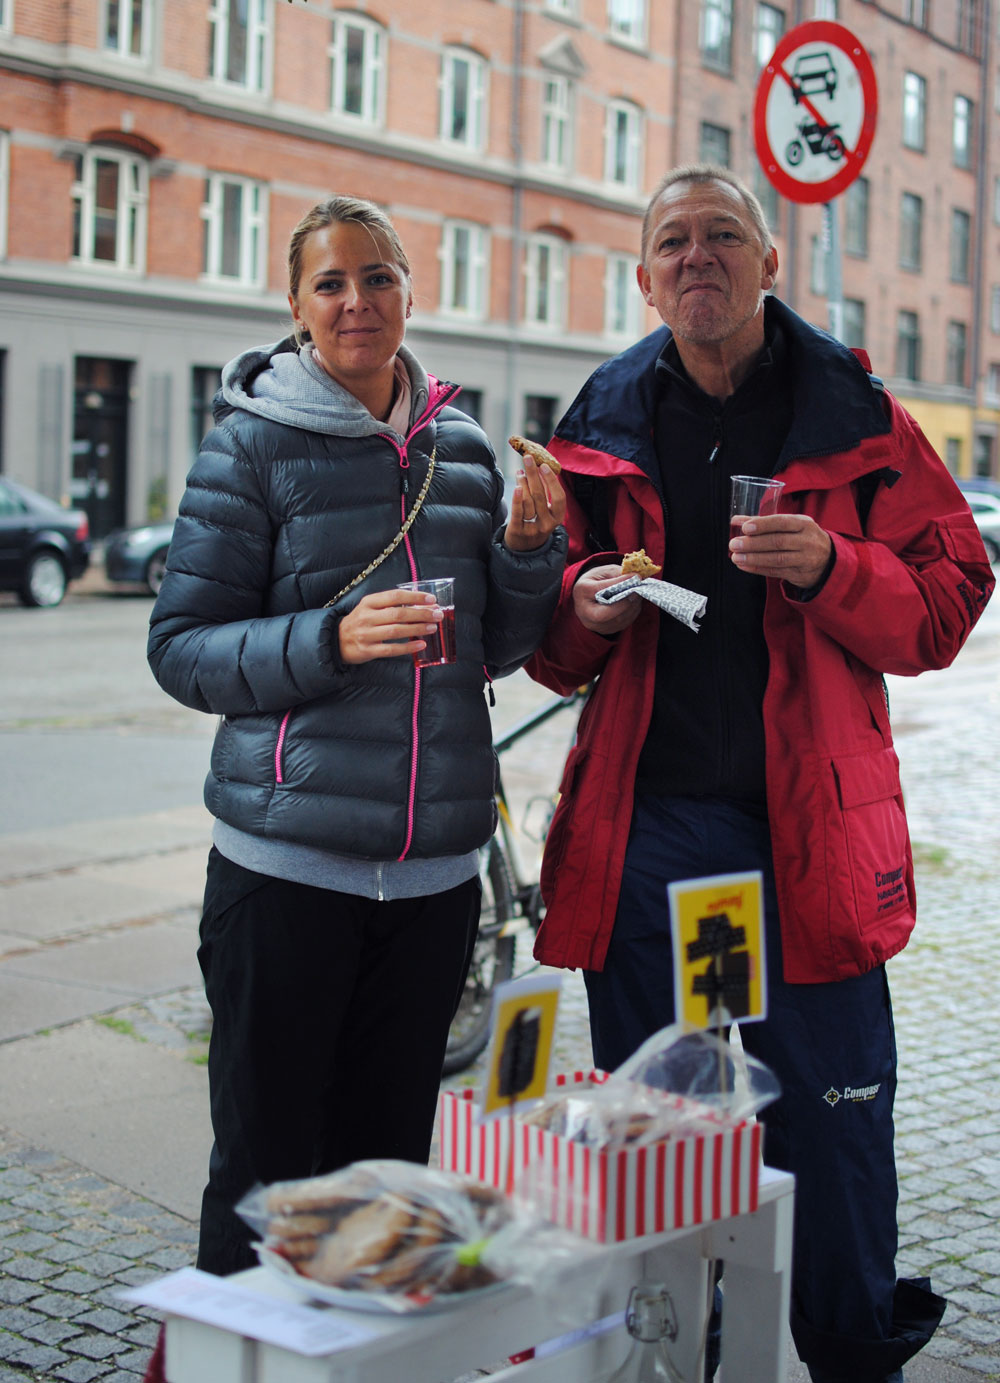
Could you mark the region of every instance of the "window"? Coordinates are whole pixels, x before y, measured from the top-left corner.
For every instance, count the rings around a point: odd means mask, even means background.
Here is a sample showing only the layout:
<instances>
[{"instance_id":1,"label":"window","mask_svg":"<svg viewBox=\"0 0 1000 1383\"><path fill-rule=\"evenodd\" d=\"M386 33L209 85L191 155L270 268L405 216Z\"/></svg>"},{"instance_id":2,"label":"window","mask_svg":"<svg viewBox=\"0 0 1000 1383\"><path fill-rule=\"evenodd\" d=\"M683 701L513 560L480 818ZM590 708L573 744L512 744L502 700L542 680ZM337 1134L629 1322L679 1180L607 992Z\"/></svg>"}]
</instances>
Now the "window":
<instances>
[{"instance_id":1,"label":"window","mask_svg":"<svg viewBox=\"0 0 1000 1383\"><path fill-rule=\"evenodd\" d=\"M205 180L201 214L204 224L203 247L203 275L207 278L250 287L262 287L263 263L266 242L264 219L264 188L259 184L248 180L210 174Z\"/></svg>"},{"instance_id":2,"label":"window","mask_svg":"<svg viewBox=\"0 0 1000 1383\"><path fill-rule=\"evenodd\" d=\"M975 54L978 50L979 8L979 0L958 0L957 9L957 28L956 41L959 48L966 52Z\"/></svg>"},{"instance_id":3,"label":"window","mask_svg":"<svg viewBox=\"0 0 1000 1383\"><path fill-rule=\"evenodd\" d=\"M73 211L73 259L81 264L109 266L124 271L141 271L144 261L148 170L144 161L112 149L92 149L74 158Z\"/></svg>"},{"instance_id":4,"label":"window","mask_svg":"<svg viewBox=\"0 0 1000 1383\"><path fill-rule=\"evenodd\" d=\"M211 0L209 11L210 34L209 71L214 80L238 85L252 91L264 91L266 86L266 74L270 34L268 20L270 7L267 0Z\"/></svg>"},{"instance_id":5,"label":"window","mask_svg":"<svg viewBox=\"0 0 1000 1383\"><path fill-rule=\"evenodd\" d=\"M604 176L606 181L636 191L640 185L641 143L641 111L628 101L611 101L607 107L605 133L605 159Z\"/></svg>"},{"instance_id":6,"label":"window","mask_svg":"<svg viewBox=\"0 0 1000 1383\"><path fill-rule=\"evenodd\" d=\"M545 9L551 12L569 17L576 17L577 11L577 0L545 0Z\"/></svg>"},{"instance_id":7,"label":"window","mask_svg":"<svg viewBox=\"0 0 1000 1383\"><path fill-rule=\"evenodd\" d=\"M984 432L977 432L973 438L973 472L974 476L991 477L995 474L993 461L995 448L995 435Z\"/></svg>"},{"instance_id":8,"label":"window","mask_svg":"<svg viewBox=\"0 0 1000 1383\"><path fill-rule=\"evenodd\" d=\"M10 29L12 20L12 0L0 0L0 31L5 31Z\"/></svg>"},{"instance_id":9,"label":"window","mask_svg":"<svg viewBox=\"0 0 1000 1383\"><path fill-rule=\"evenodd\" d=\"M564 325L567 249L565 242L552 235L538 234L530 237L526 246L525 259L526 290L524 320L531 325L554 328Z\"/></svg>"},{"instance_id":10,"label":"window","mask_svg":"<svg viewBox=\"0 0 1000 1383\"><path fill-rule=\"evenodd\" d=\"M526 395L524 402L525 407L523 433L528 439L545 445L552 437L555 427L559 399L549 396Z\"/></svg>"},{"instance_id":11,"label":"window","mask_svg":"<svg viewBox=\"0 0 1000 1383\"><path fill-rule=\"evenodd\" d=\"M815 0L814 7L813 17L819 19L838 20L838 0Z\"/></svg>"},{"instance_id":12,"label":"window","mask_svg":"<svg viewBox=\"0 0 1000 1383\"><path fill-rule=\"evenodd\" d=\"M899 263L901 267L912 270L920 270L922 262L923 199L915 194L904 192L901 199Z\"/></svg>"},{"instance_id":13,"label":"window","mask_svg":"<svg viewBox=\"0 0 1000 1383\"><path fill-rule=\"evenodd\" d=\"M902 18L907 22L921 29L926 28L926 0L904 0Z\"/></svg>"},{"instance_id":14,"label":"window","mask_svg":"<svg viewBox=\"0 0 1000 1383\"><path fill-rule=\"evenodd\" d=\"M843 304L843 343L850 348L859 347L863 348L866 344L866 309L864 301L845 297Z\"/></svg>"},{"instance_id":15,"label":"window","mask_svg":"<svg viewBox=\"0 0 1000 1383\"><path fill-rule=\"evenodd\" d=\"M973 102L966 97L958 95L954 97L953 116L953 161L956 166L963 168L971 168L972 162Z\"/></svg>"},{"instance_id":16,"label":"window","mask_svg":"<svg viewBox=\"0 0 1000 1383\"><path fill-rule=\"evenodd\" d=\"M758 160L754 160L754 170L752 180L752 189L760 202L768 227L773 234L778 234L780 218L780 203L778 194L776 189L766 176Z\"/></svg>"},{"instance_id":17,"label":"window","mask_svg":"<svg viewBox=\"0 0 1000 1383\"><path fill-rule=\"evenodd\" d=\"M727 72L731 70L732 58L732 0L702 0L700 38L701 54L704 63Z\"/></svg>"},{"instance_id":18,"label":"window","mask_svg":"<svg viewBox=\"0 0 1000 1383\"><path fill-rule=\"evenodd\" d=\"M961 438L955 437L945 437L945 465L953 475L959 474L961 463L961 453L962 445Z\"/></svg>"},{"instance_id":19,"label":"window","mask_svg":"<svg viewBox=\"0 0 1000 1383\"><path fill-rule=\"evenodd\" d=\"M470 52L451 49L443 55L440 84L440 110L439 119L440 137L446 142L473 151L482 150L484 139L484 121L486 65L482 58Z\"/></svg>"},{"instance_id":20,"label":"window","mask_svg":"<svg viewBox=\"0 0 1000 1383\"><path fill-rule=\"evenodd\" d=\"M903 143L907 147L923 151L925 145L926 105L926 83L924 78L912 72L907 72L904 76L903 99Z\"/></svg>"},{"instance_id":21,"label":"window","mask_svg":"<svg viewBox=\"0 0 1000 1383\"><path fill-rule=\"evenodd\" d=\"M441 247L441 310L447 313L480 319L486 315L487 251L487 233L481 225L454 221L444 223Z\"/></svg>"},{"instance_id":22,"label":"window","mask_svg":"<svg viewBox=\"0 0 1000 1383\"><path fill-rule=\"evenodd\" d=\"M151 0L106 0L103 15L103 48L124 57L143 58L148 52Z\"/></svg>"},{"instance_id":23,"label":"window","mask_svg":"<svg viewBox=\"0 0 1000 1383\"><path fill-rule=\"evenodd\" d=\"M946 330L946 383L962 387L966 386L967 328L965 322L949 321Z\"/></svg>"},{"instance_id":24,"label":"window","mask_svg":"<svg viewBox=\"0 0 1000 1383\"><path fill-rule=\"evenodd\" d=\"M451 406L455 407L478 423L483 424L483 413L484 395L481 389L463 387L460 394L452 401Z\"/></svg>"},{"instance_id":25,"label":"window","mask_svg":"<svg viewBox=\"0 0 1000 1383\"><path fill-rule=\"evenodd\" d=\"M707 162L729 168L730 159L731 135L729 129L702 121L699 132L699 161Z\"/></svg>"},{"instance_id":26,"label":"window","mask_svg":"<svg viewBox=\"0 0 1000 1383\"><path fill-rule=\"evenodd\" d=\"M543 81L541 155L543 163L551 168L568 172L572 162L572 89L570 81L566 77L549 76Z\"/></svg>"},{"instance_id":27,"label":"window","mask_svg":"<svg viewBox=\"0 0 1000 1383\"><path fill-rule=\"evenodd\" d=\"M609 31L613 36L631 43L640 44L645 43L646 33L646 0L608 0L607 10Z\"/></svg>"},{"instance_id":28,"label":"window","mask_svg":"<svg viewBox=\"0 0 1000 1383\"><path fill-rule=\"evenodd\" d=\"M195 367L192 370L190 421L190 443L192 460L196 458L201 446L202 441L214 424L212 409L212 403L215 393L221 386L221 371L216 367Z\"/></svg>"},{"instance_id":29,"label":"window","mask_svg":"<svg viewBox=\"0 0 1000 1383\"><path fill-rule=\"evenodd\" d=\"M959 209L953 209L951 220L950 255L950 277L953 282L968 282L970 269L971 225L971 214Z\"/></svg>"},{"instance_id":30,"label":"window","mask_svg":"<svg viewBox=\"0 0 1000 1383\"><path fill-rule=\"evenodd\" d=\"M995 177L994 181L993 198L993 220L995 225L1000 225L1000 177Z\"/></svg>"},{"instance_id":31,"label":"window","mask_svg":"<svg viewBox=\"0 0 1000 1383\"><path fill-rule=\"evenodd\" d=\"M993 334L1000 335L1000 285L993 285L991 289L990 304L990 330Z\"/></svg>"},{"instance_id":32,"label":"window","mask_svg":"<svg viewBox=\"0 0 1000 1383\"><path fill-rule=\"evenodd\" d=\"M849 186L844 194L844 253L860 257L867 257L869 244L870 186L867 177L859 176Z\"/></svg>"},{"instance_id":33,"label":"window","mask_svg":"<svg viewBox=\"0 0 1000 1383\"><path fill-rule=\"evenodd\" d=\"M817 296L826 297L828 292L828 260L824 234L813 234L810 240L810 292Z\"/></svg>"},{"instance_id":34,"label":"window","mask_svg":"<svg viewBox=\"0 0 1000 1383\"><path fill-rule=\"evenodd\" d=\"M763 68L769 61L785 29L785 16L784 11L770 4L759 3L756 10L753 41L755 61L758 69Z\"/></svg>"},{"instance_id":35,"label":"window","mask_svg":"<svg viewBox=\"0 0 1000 1383\"><path fill-rule=\"evenodd\" d=\"M607 256L605 280L605 311L604 328L607 335L624 340L634 341L640 333L642 300L637 287L635 268L635 258L624 254L612 253Z\"/></svg>"},{"instance_id":36,"label":"window","mask_svg":"<svg viewBox=\"0 0 1000 1383\"><path fill-rule=\"evenodd\" d=\"M996 407L1000 402L1000 363L990 363L988 367L986 389L987 401Z\"/></svg>"},{"instance_id":37,"label":"window","mask_svg":"<svg viewBox=\"0 0 1000 1383\"><path fill-rule=\"evenodd\" d=\"M918 317L916 313L903 310L897 314L897 331L895 372L898 377L915 381L920 379L920 342Z\"/></svg>"},{"instance_id":38,"label":"window","mask_svg":"<svg viewBox=\"0 0 1000 1383\"><path fill-rule=\"evenodd\" d=\"M384 33L380 26L358 15L339 14L333 17L330 53L331 63L331 108L334 112L371 124L380 124L382 113L383 53Z\"/></svg>"}]
</instances>

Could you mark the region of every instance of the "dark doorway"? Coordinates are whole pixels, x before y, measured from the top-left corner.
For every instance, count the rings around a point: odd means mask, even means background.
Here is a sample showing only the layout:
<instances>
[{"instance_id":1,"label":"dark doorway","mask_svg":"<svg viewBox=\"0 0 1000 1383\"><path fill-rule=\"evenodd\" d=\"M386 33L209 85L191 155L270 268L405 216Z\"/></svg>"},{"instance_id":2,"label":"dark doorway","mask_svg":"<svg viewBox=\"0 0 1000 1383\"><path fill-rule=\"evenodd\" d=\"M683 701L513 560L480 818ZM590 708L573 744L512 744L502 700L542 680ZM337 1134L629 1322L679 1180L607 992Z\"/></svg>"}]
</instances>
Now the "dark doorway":
<instances>
[{"instance_id":1,"label":"dark doorway","mask_svg":"<svg viewBox=\"0 0 1000 1383\"><path fill-rule=\"evenodd\" d=\"M76 357L75 369L72 499L87 512L92 538L100 539L124 524L126 511L127 451L130 362L84 357Z\"/></svg>"}]
</instances>

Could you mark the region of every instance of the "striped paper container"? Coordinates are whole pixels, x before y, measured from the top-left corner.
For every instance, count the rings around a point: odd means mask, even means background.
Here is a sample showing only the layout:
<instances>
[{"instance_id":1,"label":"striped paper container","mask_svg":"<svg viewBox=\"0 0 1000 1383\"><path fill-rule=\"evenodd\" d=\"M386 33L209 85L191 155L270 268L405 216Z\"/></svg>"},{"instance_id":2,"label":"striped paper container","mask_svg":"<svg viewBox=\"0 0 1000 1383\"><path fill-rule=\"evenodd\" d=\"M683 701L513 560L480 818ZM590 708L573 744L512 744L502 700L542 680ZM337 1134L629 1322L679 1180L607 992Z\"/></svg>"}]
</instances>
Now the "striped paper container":
<instances>
[{"instance_id":1,"label":"striped paper container","mask_svg":"<svg viewBox=\"0 0 1000 1383\"><path fill-rule=\"evenodd\" d=\"M676 1228L683 1228L757 1210L761 1127L757 1122L737 1121L718 1116L719 1131L611 1151L595 1150L511 1116L480 1122L471 1091L440 1093L440 1166L528 1198L545 1217L566 1228L603 1244ZM575 1072L557 1077L556 1085L597 1083L605 1079L602 1073Z\"/></svg>"}]
</instances>

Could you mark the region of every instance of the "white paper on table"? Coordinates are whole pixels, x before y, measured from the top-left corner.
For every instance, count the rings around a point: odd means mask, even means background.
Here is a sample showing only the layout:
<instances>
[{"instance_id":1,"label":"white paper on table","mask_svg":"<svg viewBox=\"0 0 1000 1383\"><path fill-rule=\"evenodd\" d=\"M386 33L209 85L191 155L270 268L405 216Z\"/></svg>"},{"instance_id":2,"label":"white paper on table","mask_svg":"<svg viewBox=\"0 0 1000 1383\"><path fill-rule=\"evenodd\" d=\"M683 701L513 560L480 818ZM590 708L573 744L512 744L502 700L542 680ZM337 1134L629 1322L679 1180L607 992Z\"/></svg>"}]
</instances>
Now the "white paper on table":
<instances>
[{"instance_id":1,"label":"white paper on table","mask_svg":"<svg viewBox=\"0 0 1000 1383\"><path fill-rule=\"evenodd\" d=\"M347 1321L327 1310L259 1293L239 1283L191 1268L184 1268L162 1278L117 1293L121 1298L162 1311L225 1329L242 1336L282 1347L307 1356L318 1356L354 1346L373 1337L377 1332L362 1322Z\"/></svg>"},{"instance_id":2,"label":"white paper on table","mask_svg":"<svg viewBox=\"0 0 1000 1383\"><path fill-rule=\"evenodd\" d=\"M595 595L598 603L609 604L616 603L630 594L636 594L650 601L695 632L699 631L698 621L704 616L707 606L707 598L680 586L653 578L642 578L636 575L630 575L614 585L604 588Z\"/></svg>"}]
</instances>

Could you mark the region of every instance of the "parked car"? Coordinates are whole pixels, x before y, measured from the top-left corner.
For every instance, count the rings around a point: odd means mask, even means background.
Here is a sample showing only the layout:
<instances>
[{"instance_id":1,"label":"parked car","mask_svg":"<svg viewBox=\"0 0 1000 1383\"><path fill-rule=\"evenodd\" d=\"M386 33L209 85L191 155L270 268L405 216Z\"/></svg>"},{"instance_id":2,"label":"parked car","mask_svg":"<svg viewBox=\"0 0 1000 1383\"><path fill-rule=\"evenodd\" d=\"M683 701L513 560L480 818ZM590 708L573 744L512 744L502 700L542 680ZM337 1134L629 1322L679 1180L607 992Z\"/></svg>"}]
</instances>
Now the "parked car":
<instances>
[{"instance_id":1,"label":"parked car","mask_svg":"<svg viewBox=\"0 0 1000 1383\"><path fill-rule=\"evenodd\" d=\"M966 488L964 481L961 487L978 526L991 564L1000 562L1000 495L989 490Z\"/></svg>"},{"instance_id":2,"label":"parked car","mask_svg":"<svg viewBox=\"0 0 1000 1383\"><path fill-rule=\"evenodd\" d=\"M105 541L105 572L109 581L119 583L143 583L154 596L159 592L165 570L167 554L172 535L174 520L169 520L114 532Z\"/></svg>"},{"instance_id":3,"label":"parked car","mask_svg":"<svg viewBox=\"0 0 1000 1383\"><path fill-rule=\"evenodd\" d=\"M65 508L57 502L6 477L0 477L0 589L15 591L24 605L35 607L54 607L63 600L69 581L82 576L89 564L91 548L88 517L83 511Z\"/></svg>"}]
</instances>

